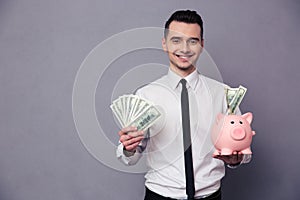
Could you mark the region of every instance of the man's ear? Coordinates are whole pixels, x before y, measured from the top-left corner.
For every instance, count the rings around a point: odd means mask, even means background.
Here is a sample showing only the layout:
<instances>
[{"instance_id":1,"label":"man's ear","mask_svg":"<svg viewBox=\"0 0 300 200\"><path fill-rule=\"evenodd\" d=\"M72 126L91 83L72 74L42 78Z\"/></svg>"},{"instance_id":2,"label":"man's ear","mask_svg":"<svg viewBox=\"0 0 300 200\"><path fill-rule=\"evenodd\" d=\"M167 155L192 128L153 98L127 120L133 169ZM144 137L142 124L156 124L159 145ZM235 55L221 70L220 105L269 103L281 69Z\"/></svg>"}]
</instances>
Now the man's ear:
<instances>
[{"instance_id":1,"label":"man's ear","mask_svg":"<svg viewBox=\"0 0 300 200\"><path fill-rule=\"evenodd\" d=\"M204 39L201 39L200 45L201 43L202 48L204 48Z\"/></svg>"},{"instance_id":2,"label":"man's ear","mask_svg":"<svg viewBox=\"0 0 300 200\"><path fill-rule=\"evenodd\" d=\"M201 45L200 54L203 52L204 46L204 39L201 39L200 44Z\"/></svg>"},{"instance_id":3,"label":"man's ear","mask_svg":"<svg viewBox=\"0 0 300 200\"><path fill-rule=\"evenodd\" d=\"M166 40L164 36L162 39L162 47L165 52L167 52L167 49Z\"/></svg>"}]
</instances>

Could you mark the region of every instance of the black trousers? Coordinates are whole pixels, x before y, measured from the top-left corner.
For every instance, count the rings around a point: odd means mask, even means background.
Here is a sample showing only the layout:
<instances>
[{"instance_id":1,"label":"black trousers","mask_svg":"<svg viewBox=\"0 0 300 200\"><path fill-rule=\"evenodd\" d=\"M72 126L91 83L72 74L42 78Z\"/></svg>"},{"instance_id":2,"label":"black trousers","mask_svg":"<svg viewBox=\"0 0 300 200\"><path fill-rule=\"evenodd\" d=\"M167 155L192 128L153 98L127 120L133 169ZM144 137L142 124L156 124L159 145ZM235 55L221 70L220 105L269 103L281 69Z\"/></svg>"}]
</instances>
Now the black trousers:
<instances>
[{"instance_id":1,"label":"black trousers","mask_svg":"<svg viewBox=\"0 0 300 200\"><path fill-rule=\"evenodd\" d=\"M162 196L150 190L146 187L146 191L144 200L177 200L172 198ZM220 189L211 195L207 197L199 199L202 200L221 200L221 189Z\"/></svg>"}]
</instances>

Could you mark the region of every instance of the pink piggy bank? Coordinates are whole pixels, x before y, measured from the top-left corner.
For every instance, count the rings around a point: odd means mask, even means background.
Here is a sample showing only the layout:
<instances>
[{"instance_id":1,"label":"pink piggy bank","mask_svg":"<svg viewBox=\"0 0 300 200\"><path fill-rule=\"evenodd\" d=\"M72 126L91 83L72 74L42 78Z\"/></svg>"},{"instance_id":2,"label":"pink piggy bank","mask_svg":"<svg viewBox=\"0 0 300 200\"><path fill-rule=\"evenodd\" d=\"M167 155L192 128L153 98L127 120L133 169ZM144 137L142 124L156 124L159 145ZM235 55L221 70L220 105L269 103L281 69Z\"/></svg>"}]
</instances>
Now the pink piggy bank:
<instances>
[{"instance_id":1,"label":"pink piggy bank","mask_svg":"<svg viewBox=\"0 0 300 200\"><path fill-rule=\"evenodd\" d=\"M236 152L240 152L243 154L252 154L250 147L252 140L252 136L256 134L251 128L250 124L251 124L253 117L252 113L249 112L242 115L230 115L218 114L216 121L212 128L211 137L216 150L213 155L215 156L220 155L230 155Z\"/></svg>"}]
</instances>

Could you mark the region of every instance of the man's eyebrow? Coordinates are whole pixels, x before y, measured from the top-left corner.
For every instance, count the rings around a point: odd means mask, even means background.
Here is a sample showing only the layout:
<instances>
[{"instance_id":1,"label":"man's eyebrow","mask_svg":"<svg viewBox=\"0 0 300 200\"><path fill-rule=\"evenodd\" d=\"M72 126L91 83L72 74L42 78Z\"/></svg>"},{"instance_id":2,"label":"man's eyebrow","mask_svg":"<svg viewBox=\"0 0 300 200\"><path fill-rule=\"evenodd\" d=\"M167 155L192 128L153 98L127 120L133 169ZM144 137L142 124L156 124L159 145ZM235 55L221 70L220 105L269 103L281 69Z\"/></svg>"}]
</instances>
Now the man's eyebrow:
<instances>
[{"instance_id":1,"label":"man's eyebrow","mask_svg":"<svg viewBox=\"0 0 300 200\"><path fill-rule=\"evenodd\" d=\"M174 36L170 38L170 40L177 39L183 39L183 37L178 36ZM194 40L199 41L201 40L197 37L191 37L187 39L190 40Z\"/></svg>"},{"instance_id":2,"label":"man's eyebrow","mask_svg":"<svg viewBox=\"0 0 300 200\"><path fill-rule=\"evenodd\" d=\"M195 40L200 41L200 39L196 37L192 37L187 40Z\"/></svg>"},{"instance_id":3,"label":"man's eyebrow","mask_svg":"<svg viewBox=\"0 0 300 200\"><path fill-rule=\"evenodd\" d=\"M170 40L177 39L181 39L183 38L178 36L174 36L170 38Z\"/></svg>"}]
</instances>

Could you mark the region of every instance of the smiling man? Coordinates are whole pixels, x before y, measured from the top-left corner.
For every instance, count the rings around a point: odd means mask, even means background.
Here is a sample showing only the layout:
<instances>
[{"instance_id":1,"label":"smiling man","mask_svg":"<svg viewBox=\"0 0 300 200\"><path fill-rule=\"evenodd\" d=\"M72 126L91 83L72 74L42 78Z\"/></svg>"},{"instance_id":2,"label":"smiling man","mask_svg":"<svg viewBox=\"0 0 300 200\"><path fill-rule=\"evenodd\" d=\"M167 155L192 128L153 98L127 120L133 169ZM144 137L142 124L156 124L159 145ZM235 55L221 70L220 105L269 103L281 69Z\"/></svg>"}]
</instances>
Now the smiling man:
<instances>
[{"instance_id":1,"label":"smiling man","mask_svg":"<svg viewBox=\"0 0 300 200\"><path fill-rule=\"evenodd\" d=\"M210 128L217 114L226 112L227 106L224 91L224 84L203 76L196 68L196 63L204 47L203 32L203 23L201 17L194 11L182 10L174 12L166 23L162 45L169 58L169 71L167 75L139 89L136 94L154 103L157 107L162 108L163 117L146 131L139 131L134 127L126 127L119 131L120 141L117 151L117 158L127 165L132 165L138 162L141 156L145 155L149 169L145 176L145 183L146 189L145 200L182 199L200 199L221 200L221 180L225 173L225 167L224 162L233 166L250 160L243 159L243 155L238 154L217 159L212 157L214 147L210 140Z\"/></svg>"},{"instance_id":2,"label":"smiling man","mask_svg":"<svg viewBox=\"0 0 300 200\"><path fill-rule=\"evenodd\" d=\"M187 76L195 70L196 63L203 48L203 44L204 40L202 39L201 32L201 28L199 24L195 23L188 23L177 21L172 21L171 23L166 25L165 35L162 41L162 45L164 50L168 53L170 62L170 69L177 74L183 77Z\"/></svg>"}]
</instances>

